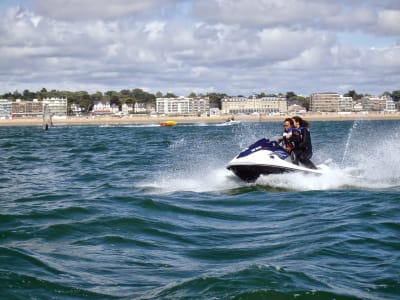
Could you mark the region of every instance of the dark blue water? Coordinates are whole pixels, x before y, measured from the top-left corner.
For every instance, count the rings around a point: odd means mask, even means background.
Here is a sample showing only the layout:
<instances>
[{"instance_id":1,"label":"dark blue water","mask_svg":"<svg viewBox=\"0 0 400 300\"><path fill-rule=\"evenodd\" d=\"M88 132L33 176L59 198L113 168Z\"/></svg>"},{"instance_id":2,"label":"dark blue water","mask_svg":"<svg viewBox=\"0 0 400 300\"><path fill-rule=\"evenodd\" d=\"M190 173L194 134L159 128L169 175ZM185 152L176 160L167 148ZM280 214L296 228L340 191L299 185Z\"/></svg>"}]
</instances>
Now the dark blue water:
<instances>
[{"instance_id":1,"label":"dark blue water","mask_svg":"<svg viewBox=\"0 0 400 300\"><path fill-rule=\"evenodd\" d=\"M259 138L277 135L281 130L281 123L244 123L233 126L217 126L213 124L179 125L173 128L153 126L89 126L53 127L47 132L38 127L0 127L0 299L400 299L400 121L351 121L346 122L312 122L312 131L315 164L328 164L331 170L321 177L291 174L262 177L254 184L244 184L237 179L224 167L240 150Z\"/></svg>"}]
</instances>

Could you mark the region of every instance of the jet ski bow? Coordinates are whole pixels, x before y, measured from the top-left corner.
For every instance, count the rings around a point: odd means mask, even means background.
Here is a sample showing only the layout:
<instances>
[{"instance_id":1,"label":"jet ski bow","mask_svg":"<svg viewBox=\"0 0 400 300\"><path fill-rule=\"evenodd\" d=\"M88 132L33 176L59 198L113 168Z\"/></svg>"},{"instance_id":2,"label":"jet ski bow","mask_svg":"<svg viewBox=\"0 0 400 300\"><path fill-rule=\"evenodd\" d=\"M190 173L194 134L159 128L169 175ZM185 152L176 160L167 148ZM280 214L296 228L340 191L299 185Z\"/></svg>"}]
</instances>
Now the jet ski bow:
<instances>
[{"instance_id":1,"label":"jet ski bow","mask_svg":"<svg viewBox=\"0 0 400 300\"><path fill-rule=\"evenodd\" d=\"M239 153L235 158L231 160L227 166L227 169L231 170L234 174L244 181L249 182L253 182L261 175L278 174L292 172L301 172L315 174L322 174L324 170L319 167L316 169L312 169L299 165L294 164L291 159L289 153L275 141L271 141L264 138L251 145L246 149Z\"/></svg>"}]
</instances>

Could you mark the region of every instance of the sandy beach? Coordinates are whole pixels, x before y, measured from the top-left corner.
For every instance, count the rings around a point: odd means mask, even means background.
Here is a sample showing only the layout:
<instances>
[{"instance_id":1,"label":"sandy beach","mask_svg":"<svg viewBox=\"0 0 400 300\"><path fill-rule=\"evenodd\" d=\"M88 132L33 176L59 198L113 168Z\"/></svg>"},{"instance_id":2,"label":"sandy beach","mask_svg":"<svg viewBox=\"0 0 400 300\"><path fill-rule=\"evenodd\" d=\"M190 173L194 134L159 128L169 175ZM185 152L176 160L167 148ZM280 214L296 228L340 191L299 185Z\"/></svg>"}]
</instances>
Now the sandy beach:
<instances>
[{"instance_id":1,"label":"sandy beach","mask_svg":"<svg viewBox=\"0 0 400 300\"><path fill-rule=\"evenodd\" d=\"M231 116L227 115L223 115L221 116L199 117L186 117L182 116L172 117L131 116L127 117L98 116L94 117L90 116L80 117L53 118L53 123L55 126L60 125L87 125L128 124L159 124L168 120L173 120L178 123L221 123L227 120ZM304 118L310 121L330 121L353 120L400 120L400 112L387 114L380 113L358 114L354 113L350 114L323 114L309 113L300 115ZM235 115L235 120L243 122L267 122L280 121L291 115L272 116L268 115L262 115L258 116L252 115ZM0 126L42 126L42 118L17 118L15 119L10 119L0 120Z\"/></svg>"}]
</instances>

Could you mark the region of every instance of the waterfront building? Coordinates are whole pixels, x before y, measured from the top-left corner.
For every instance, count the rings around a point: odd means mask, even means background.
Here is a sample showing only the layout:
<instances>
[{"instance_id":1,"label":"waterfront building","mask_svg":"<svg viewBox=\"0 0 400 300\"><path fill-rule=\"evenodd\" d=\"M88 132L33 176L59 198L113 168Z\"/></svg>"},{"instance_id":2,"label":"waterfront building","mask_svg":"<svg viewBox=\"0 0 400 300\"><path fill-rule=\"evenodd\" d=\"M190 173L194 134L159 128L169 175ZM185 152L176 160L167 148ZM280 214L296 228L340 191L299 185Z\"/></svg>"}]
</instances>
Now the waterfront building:
<instances>
[{"instance_id":1,"label":"waterfront building","mask_svg":"<svg viewBox=\"0 0 400 300\"><path fill-rule=\"evenodd\" d=\"M364 110L369 111L380 111L393 112L397 111L395 107L395 103L391 97L387 95L382 95L384 96L366 96L362 98L362 104L364 108Z\"/></svg>"},{"instance_id":2,"label":"waterfront building","mask_svg":"<svg viewBox=\"0 0 400 300\"><path fill-rule=\"evenodd\" d=\"M0 99L0 119L7 119L11 118L12 110L12 101L5 99Z\"/></svg>"},{"instance_id":3,"label":"waterfront building","mask_svg":"<svg viewBox=\"0 0 400 300\"><path fill-rule=\"evenodd\" d=\"M310 111L315 112L353 112L353 101L352 97L348 97L334 93L313 93L310 97Z\"/></svg>"},{"instance_id":4,"label":"waterfront building","mask_svg":"<svg viewBox=\"0 0 400 300\"><path fill-rule=\"evenodd\" d=\"M35 99L32 101L22 101L18 98L16 101L12 103L12 118L33 118L42 117L43 115L43 104L42 102Z\"/></svg>"},{"instance_id":5,"label":"waterfront building","mask_svg":"<svg viewBox=\"0 0 400 300\"><path fill-rule=\"evenodd\" d=\"M341 95L339 96L338 111L339 112L352 112L353 110L353 99L352 97L348 97Z\"/></svg>"},{"instance_id":6,"label":"waterfront building","mask_svg":"<svg viewBox=\"0 0 400 300\"><path fill-rule=\"evenodd\" d=\"M79 106L81 105L74 103L72 103L71 106L71 110L72 114L76 116L80 116L84 111L84 108L82 107Z\"/></svg>"},{"instance_id":7,"label":"waterfront building","mask_svg":"<svg viewBox=\"0 0 400 300\"><path fill-rule=\"evenodd\" d=\"M221 107L222 113L227 114L251 114L255 113L262 114L274 114L287 113L288 109L287 98L282 96L269 96L260 98L252 97L248 98L244 97L226 97L221 100Z\"/></svg>"},{"instance_id":8,"label":"waterfront building","mask_svg":"<svg viewBox=\"0 0 400 300\"><path fill-rule=\"evenodd\" d=\"M51 116L62 117L66 118L67 114L67 100L66 96L65 98L52 97L50 98L44 98L42 101L43 108L46 104L47 105L49 112Z\"/></svg>"},{"instance_id":9,"label":"waterfront building","mask_svg":"<svg viewBox=\"0 0 400 300\"><path fill-rule=\"evenodd\" d=\"M293 104L288 106L288 113L292 115L295 114L302 114L306 113L306 108L300 105L296 104Z\"/></svg>"},{"instance_id":10,"label":"waterfront building","mask_svg":"<svg viewBox=\"0 0 400 300\"><path fill-rule=\"evenodd\" d=\"M109 101L97 101L93 103L92 114L97 115L110 115L113 113L113 109L111 106Z\"/></svg>"},{"instance_id":11,"label":"waterfront building","mask_svg":"<svg viewBox=\"0 0 400 300\"><path fill-rule=\"evenodd\" d=\"M128 115L132 113L133 113L134 109L134 107L132 103L123 103L121 106L121 111L122 115Z\"/></svg>"},{"instance_id":12,"label":"waterfront building","mask_svg":"<svg viewBox=\"0 0 400 300\"><path fill-rule=\"evenodd\" d=\"M393 98L387 95L383 96L386 97L386 107L384 111L390 113L396 112L397 110L395 105L395 101L394 103Z\"/></svg>"},{"instance_id":13,"label":"waterfront building","mask_svg":"<svg viewBox=\"0 0 400 300\"><path fill-rule=\"evenodd\" d=\"M156 111L158 114L173 115L202 115L206 114L209 115L210 105L209 101L209 97L196 97L192 98L184 97L179 97L175 98L156 98Z\"/></svg>"},{"instance_id":14,"label":"waterfront building","mask_svg":"<svg viewBox=\"0 0 400 300\"><path fill-rule=\"evenodd\" d=\"M353 107L354 112L359 112L363 111L363 107L361 102L358 102L354 104Z\"/></svg>"},{"instance_id":15,"label":"waterfront building","mask_svg":"<svg viewBox=\"0 0 400 300\"><path fill-rule=\"evenodd\" d=\"M156 110L156 108L154 104L149 103L135 102L134 106L133 107L133 112L137 114L145 114L154 113Z\"/></svg>"},{"instance_id":16,"label":"waterfront building","mask_svg":"<svg viewBox=\"0 0 400 300\"><path fill-rule=\"evenodd\" d=\"M313 93L310 97L310 111L315 112L336 112L338 111L339 103L339 94L335 93Z\"/></svg>"}]
</instances>

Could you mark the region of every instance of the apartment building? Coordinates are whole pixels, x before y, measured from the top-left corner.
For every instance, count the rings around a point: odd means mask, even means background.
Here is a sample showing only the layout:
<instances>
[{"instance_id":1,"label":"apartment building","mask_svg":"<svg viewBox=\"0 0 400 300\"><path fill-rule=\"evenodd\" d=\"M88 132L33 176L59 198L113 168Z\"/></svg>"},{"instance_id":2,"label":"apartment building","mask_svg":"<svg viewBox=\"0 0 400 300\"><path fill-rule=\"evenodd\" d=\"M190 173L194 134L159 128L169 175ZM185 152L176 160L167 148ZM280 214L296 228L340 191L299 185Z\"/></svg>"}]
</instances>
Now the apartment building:
<instances>
[{"instance_id":1,"label":"apartment building","mask_svg":"<svg viewBox=\"0 0 400 300\"><path fill-rule=\"evenodd\" d=\"M18 98L16 101L12 103L12 110L11 114L13 118L27 118L32 117L30 118L42 117L43 115L43 102L36 99L32 101L22 101Z\"/></svg>"},{"instance_id":2,"label":"apartment building","mask_svg":"<svg viewBox=\"0 0 400 300\"><path fill-rule=\"evenodd\" d=\"M67 99L66 97L64 98L53 97L49 98L44 98L42 101L43 106L47 105L50 115L60 117L66 117L67 115Z\"/></svg>"},{"instance_id":3,"label":"apartment building","mask_svg":"<svg viewBox=\"0 0 400 300\"><path fill-rule=\"evenodd\" d=\"M352 97L347 97L340 95L336 93L313 93L310 97L310 111L315 112L353 112L353 101Z\"/></svg>"},{"instance_id":4,"label":"apartment building","mask_svg":"<svg viewBox=\"0 0 400 300\"><path fill-rule=\"evenodd\" d=\"M310 97L310 111L315 112L336 112L338 111L339 101L339 94L335 93L313 93Z\"/></svg>"},{"instance_id":5,"label":"apartment building","mask_svg":"<svg viewBox=\"0 0 400 300\"><path fill-rule=\"evenodd\" d=\"M227 114L250 114L254 113L267 114L283 113L287 113L288 109L287 98L280 96L273 96L269 97L264 97L260 98L252 97L248 98L244 97L229 97L221 99L222 113Z\"/></svg>"},{"instance_id":6,"label":"apartment building","mask_svg":"<svg viewBox=\"0 0 400 300\"><path fill-rule=\"evenodd\" d=\"M7 119L11 118L12 110L12 101L5 99L0 99L0 119Z\"/></svg>"},{"instance_id":7,"label":"apartment building","mask_svg":"<svg viewBox=\"0 0 400 300\"><path fill-rule=\"evenodd\" d=\"M384 96L366 96L361 99L361 102L365 111L383 111L392 112L396 111L395 104L393 100L390 96L386 95L382 95Z\"/></svg>"},{"instance_id":8,"label":"apartment building","mask_svg":"<svg viewBox=\"0 0 400 300\"><path fill-rule=\"evenodd\" d=\"M132 112L139 114L143 114L154 113L156 109L155 105L152 103L147 103L135 102L133 106Z\"/></svg>"},{"instance_id":9,"label":"apartment building","mask_svg":"<svg viewBox=\"0 0 400 300\"><path fill-rule=\"evenodd\" d=\"M181 97L175 98L156 98L156 111L158 114L175 115L201 115L206 114L208 115L210 110L209 97L197 97L193 98Z\"/></svg>"}]
</instances>

